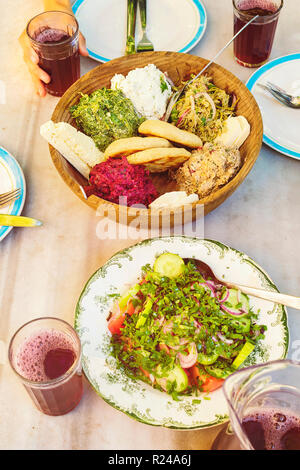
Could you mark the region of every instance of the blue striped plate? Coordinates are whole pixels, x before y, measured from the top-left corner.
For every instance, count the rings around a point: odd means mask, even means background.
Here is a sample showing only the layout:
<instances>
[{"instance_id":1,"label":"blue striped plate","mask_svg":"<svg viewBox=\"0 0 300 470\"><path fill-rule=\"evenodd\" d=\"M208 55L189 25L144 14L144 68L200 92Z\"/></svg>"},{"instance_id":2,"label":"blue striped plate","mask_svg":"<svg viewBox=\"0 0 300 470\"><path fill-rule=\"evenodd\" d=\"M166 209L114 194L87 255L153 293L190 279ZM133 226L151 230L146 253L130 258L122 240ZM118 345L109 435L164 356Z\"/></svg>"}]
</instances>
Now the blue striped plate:
<instances>
[{"instance_id":1,"label":"blue striped plate","mask_svg":"<svg viewBox=\"0 0 300 470\"><path fill-rule=\"evenodd\" d=\"M300 110L289 108L279 102L268 93L257 86L257 83L264 83L269 81L284 89L291 94L300 95L300 53L296 53L277 58L265 64L253 73L246 84L248 88L253 94L260 108L262 114L264 130L263 138L263 142L273 149L285 155L296 159L300 159L300 142L299 138L300 120Z\"/></svg>"},{"instance_id":2,"label":"blue striped plate","mask_svg":"<svg viewBox=\"0 0 300 470\"><path fill-rule=\"evenodd\" d=\"M21 188L21 194L19 198L8 205L0 209L0 214L20 215L22 211L24 205L26 194L26 185L24 175L22 170L20 166L14 157L6 150L0 146L0 194L7 192L14 189ZM4 226L0 226L0 242L11 231L13 227Z\"/></svg>"},{"instance_id":3,"label":"blue striped plate","mask_svg":"<svg viewBox=\"0 0 300 470\"><path fill-rule=\"evenodd\" d=\"M207 16L205 8L200 0L151 0L147 6L147 35L154 45L154 50L159 51L188 52L199 42L205 31L207 23ZM73 6L73 11L79 23L80 29L87 41L87 46L90 57L101 62L105 62L124 55L126 42L127 2L123 0L76 0ZM138 13L137 17L136 42L141 38L141 27Z\"/></svg>"}]
</instances>

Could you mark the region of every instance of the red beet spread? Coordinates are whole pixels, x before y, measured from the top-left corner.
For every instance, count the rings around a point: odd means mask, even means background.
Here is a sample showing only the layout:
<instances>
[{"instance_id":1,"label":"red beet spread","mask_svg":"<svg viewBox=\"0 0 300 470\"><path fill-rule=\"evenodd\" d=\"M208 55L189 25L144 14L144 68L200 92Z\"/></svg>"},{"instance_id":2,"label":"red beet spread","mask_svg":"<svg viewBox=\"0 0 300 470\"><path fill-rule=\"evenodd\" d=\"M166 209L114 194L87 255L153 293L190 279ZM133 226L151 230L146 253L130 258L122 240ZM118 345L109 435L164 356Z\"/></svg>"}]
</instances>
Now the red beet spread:
<instances>
[{"instance_id":1,"label":"red beet spread","mask_svg":"<svg viewBox=\"0 0 300 470\"><path fill-rule=\"evenodd\" d=\"M108 201L118 204L126 204L126 199L123 201L118 198L122 197L127 197L127 206L131 206L135 204L142 204L148 207L151 202L158 197L158 193L149 175L149 171L142 165L133 165L129 164L126 157L120 158L110 158L104 162L98 164L93 167L90 173L89 180L90 185L84 188L88 197L92 194Z\"/></svg>"}]
</instances>

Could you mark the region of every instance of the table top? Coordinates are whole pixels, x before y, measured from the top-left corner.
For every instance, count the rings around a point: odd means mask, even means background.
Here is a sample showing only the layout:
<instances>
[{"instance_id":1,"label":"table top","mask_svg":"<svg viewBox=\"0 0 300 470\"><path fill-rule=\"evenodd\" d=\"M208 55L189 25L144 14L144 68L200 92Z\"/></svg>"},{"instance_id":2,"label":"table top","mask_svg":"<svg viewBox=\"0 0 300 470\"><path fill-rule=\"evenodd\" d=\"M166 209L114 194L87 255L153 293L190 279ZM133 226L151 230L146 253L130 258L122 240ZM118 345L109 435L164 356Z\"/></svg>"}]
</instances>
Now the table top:
<instances>
[{"instance_id":1,"label":"table top","mask_svg":"<svg viewBox=\"0 0 300 470\"><path fill-rule=\"evenodd\" d=\"M41 99L35 95L16 40L27 20L41 11L41 0L16 1L7 3L0 30L3 38L0 54L2 64L0 80L5 91L0 106L0 144L16 157L23 169L27 183L27 196L23 214L41 219L45 224L39 229L15 229L0 243L0 314L0 449L185 449L209 449L220 427L199 431L178 431L152 427L137 422L111 407L98 397L86 381L84 395L78 407L65 416L49 417L38 412L10 369L7 359L7 346L15 330L25 322L40 316L57 316L73 324L75 306L80 293L89 276L117 251L137 242L131 239L110 240L97 238L98 219L93 210L78 200L60 178L51 160L47 144L39 135L39 126L49 119L58 99L50 96ZM205 238L218 240L246 253L265 268L281 292L299 296L300 277L298 248L300 228L299 203L299 161L284 156L263 145L258 160L244 182L226 202L205 217L203 229ZM208 16L206 35L190 53L210 59L232 36L232 5L230 0L215 2L203 0ZM298 0L288 0L282 11L272 52L271 59L290 53L299 51L300 40L298 24L299 10ZM296 359L299 346L300 316L296 310L289 309L290 344L289 357ZM217 61L245 82L253 71L235 63L231 45ZM81 58L81 75L99 64L88 58Z\"/></svg>"}]
</instances>

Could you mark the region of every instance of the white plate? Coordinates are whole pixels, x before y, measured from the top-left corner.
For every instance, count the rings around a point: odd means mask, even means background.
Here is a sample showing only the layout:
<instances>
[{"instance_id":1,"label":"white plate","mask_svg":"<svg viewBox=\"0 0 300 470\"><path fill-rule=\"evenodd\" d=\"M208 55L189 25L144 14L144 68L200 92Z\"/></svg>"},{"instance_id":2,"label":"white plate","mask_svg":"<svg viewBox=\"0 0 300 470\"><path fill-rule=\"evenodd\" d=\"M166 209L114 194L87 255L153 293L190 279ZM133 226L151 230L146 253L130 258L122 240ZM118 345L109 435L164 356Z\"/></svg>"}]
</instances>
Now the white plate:
<instances>
[{"instance_id":1,"label":"white plate","mask_svg":"<svg viewBox=\"0 0 300 470\"><path fill-rule=\"evenodd\" d=\"M153 425L181 429L192 429L213 426L228 420L228 410L222 388L210 393L210 401L200 397L200 403L190 396L180 397L180 401L175 401L167 394L153 388L141 381L131 379L121 370L117 368L115 358L111 355L110 342L110 334L107 327L107 317L115 300L112 296L128 290L128 286L136 283L141 274L141 267L148 263L152 265L157 255L166 252L176 253L184 257L196 257L209 265L218 278L273 291L278 291L265 271L246 255L215 241L176 236L146 240L113 256L108 262L93 275L86 285L79 299L76 310L75 326L81 339L83 368L86 376L98 394L112 406L139 421ZM250 297L250 306L259 313L258 323L268 325L265 337L249 357L244 365L250 365L285 358L288 348L289 337L286 312L283 306L267 301Z\"/></svg>"},{"instance_id":2,"label":"white plate","mask_svg":"<svg viewBox=\"0 0 300 470\"><path fill-rule=\"evenodd\" d=\"M286 90L288 93L300 95L300 54L298 53L281 57L271 61L262 66L251 76L246 85L253 94L260 108L262 114L264 130L263 142L283 154L296 159L300 159L300 110L289 108L276 100L272 95L260 88L257 84L269 81Z\"/></svg>"},{"instance_id":3,"label":"white plate","mask_svg":"<svg viewBox=\"0 0 300 470\"><path fill-rule=\"evenodd\" d=\"M206 11L200 0L151 0L147 5L147 35L152 42L156 51L188 52L200 41L206 28L207 18ZM126 0L77 0L73 6L73 11L79 23L80 29L86 39L90 57L102 62L106 62L112 59L123 56L125 52L126 39L127 5ZM141 38L141 30L138 10L136 22L136 42Z\"/></svg>"},{"instance_id":4,"label":"white plate","mask_svg":"<svg viewBox=\"0 0 300 470\"><path fill-rule=\"evenodd\" d=\"M21 194L19 198L8 205L4 207L0 208L0 214L20 215L22 211L24 205L26 193L26 187L24 175L22 170L20 166L16 160L8 151L1 147L0 148L0 194L19 188L21 189ZM3 226L0 225L0 242L11 231L13 227Z\"/></svg>"}]
</instances>

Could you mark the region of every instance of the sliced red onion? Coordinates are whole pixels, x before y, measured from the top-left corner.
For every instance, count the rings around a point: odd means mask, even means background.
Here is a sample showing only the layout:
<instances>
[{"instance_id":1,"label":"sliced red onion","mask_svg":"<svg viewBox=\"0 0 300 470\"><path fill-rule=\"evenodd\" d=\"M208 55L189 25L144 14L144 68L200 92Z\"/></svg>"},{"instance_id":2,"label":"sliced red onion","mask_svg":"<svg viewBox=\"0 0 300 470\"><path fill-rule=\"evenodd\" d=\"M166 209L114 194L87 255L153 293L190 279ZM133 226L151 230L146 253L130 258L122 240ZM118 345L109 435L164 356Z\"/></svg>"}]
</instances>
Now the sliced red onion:
<instances>
[{"instance_id":1,"label":"sliced red onion","mask_svg":"<svg viewBox=\"0 0 300 470\"><path fill-rule=\"evenodd\" d=\"M183 112L179 118L176 123L176 126L178 126L184 118L190 111L190 108L187 109L187 110Z\"/></svg>"},{"instance_id":2,"label":"sliced red onion","mask_svg":"<svg viewBox=\"0 0 300 470\"><path fill-rule=\"evenodd\" d=\"M245 313L246 312L241 309L237 310L233 310L227 307L225 307L222 303L221 308L221 309L228 313L232 315L237 316L241 315Z\"/></svg>"},{"instance_id":3,"label":"sliced red onion","mask_svg":"<svg viewBox=\"0 0 300 470\"><path fill-rule=\"evenodd\" d=\"M165 323L163 327L163 333L166 334L172 332L173 326L173 321L169 321Z\"/></svg>"},{"instance_id":4,"label":"sliced red onion","mask_svg":"<svg viewBox=\"0 0 300 470\"><path fill-rule=\"evenodd\" d=\"M227 339L222 333L218 332L217 335L221 340L222 341L226 344L232 344L233 342L233 340L231 339Z\"/></svg>"},{"instance_id":5,"label":"sliced red onion","mask_svg":"<svg viewBox=\"0 0 300 470\"><path fill-rule=\"evenodd\" d=\"M211 291L211 295L212 297L216 297L216 293L214 285L208 281L206 281L202 284L204 285Z\"/></svg>"},{"instance_id":6,"label":"sliced red onion","mask_svg":"<svg viewBox=\"0 0 300 470\"><path fill-rule=\"evenodd\" d=\"M231 98L232 96L232 100L231 107L235 107L235 105L237 101L237 97L234 92L233 94L232 92Z\"/></svg>"},{"instance_id":7,"label":"sliced red onion","mask_svg":"<svg viewBox=\"0 0 300 470\"><path fill-rule=\"evenodd\" d=\"M216 337L215 336L211 336L211 338L213 341L217 343L218 341Z\"/></svg>"},{"instance_id":8,"label":"sliced red onion","mask_svg":"<svg viewBox=\"0 0 300 470\"><path fill-rule=\"evenodd\" d=\"M174 350L176 350L180 349L180 347L188 343L189 341L189 339L185 338L180 338L179 343L178 345L173 346L169 345L169 349L170 348Z\"/></svg>"},{"instance_id":9,"label":"sliced red onion","mask_svg":"<svg viewBox=\"0 0 300 470\"><path fill-rule=\"evenodd\" d=\"M226 288L226 292L225 297L220 298L219 301L221 303L223 303L227 301L230 293L229 289Z\"/></svg>"},{"instance_id":10,"label":"sliced red onion","mask_svg":"<svg viewBox=\"0 0 300 470\"><path fill-rule=\"evenodd\" d=\"M191 344L190 342L189 353L188 355L181 354L183 353L178 353L178 355L177 356L180 362L181 367L184 368L189 368L196 364L198 355L197 350L196 344L193 341Z\"/></svg>"},{"instance_id":11,"label":"sliced red onion","mask_svg":"<svg viewBox=\"0 0 300 470\"><path fill-rule=\"evenodd\" d=\"M209 119L207 120L213 120L216 114L216 107L214 102L211 97L210 97L208 93L204 92L203 92L195 95L195 99L196 98L200 96L204 96L206 99L210 104L212 108L212 117Z\"/></svg>"}]
</instances>

